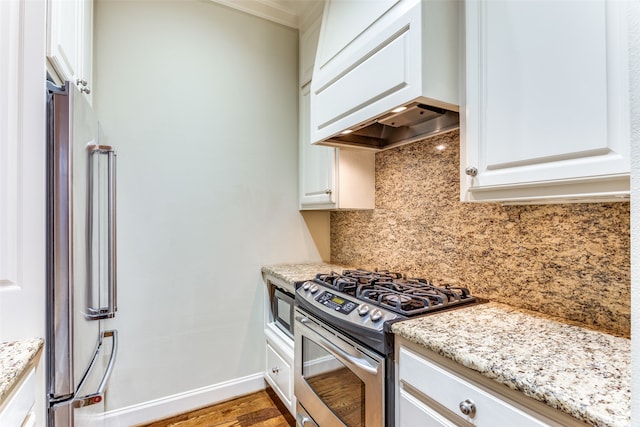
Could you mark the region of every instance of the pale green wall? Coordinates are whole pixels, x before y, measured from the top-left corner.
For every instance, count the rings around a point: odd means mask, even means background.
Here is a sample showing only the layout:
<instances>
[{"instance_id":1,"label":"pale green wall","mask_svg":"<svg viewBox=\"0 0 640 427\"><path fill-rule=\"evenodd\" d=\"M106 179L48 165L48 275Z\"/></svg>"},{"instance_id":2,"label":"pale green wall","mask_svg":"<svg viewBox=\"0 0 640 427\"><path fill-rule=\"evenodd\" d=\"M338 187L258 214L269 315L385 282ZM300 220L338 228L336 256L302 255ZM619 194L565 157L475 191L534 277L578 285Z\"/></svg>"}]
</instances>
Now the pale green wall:
<instances>
[{"instance_id":1,"label":"pale green wall","mask_svg":"<svg viewBox=\"0 0 640 427\"><path fill-rule=\"evenodd\" d=\"M264 360L262 264L321 260L297 207L297 31L206 1L100 1L95 6L94 103L104 127L107 142L118 150L118 210L119 314L112 324L120 330L120 353L110 386L108 409L113 410L262 372Z\"/></svg>"}]
</instances>

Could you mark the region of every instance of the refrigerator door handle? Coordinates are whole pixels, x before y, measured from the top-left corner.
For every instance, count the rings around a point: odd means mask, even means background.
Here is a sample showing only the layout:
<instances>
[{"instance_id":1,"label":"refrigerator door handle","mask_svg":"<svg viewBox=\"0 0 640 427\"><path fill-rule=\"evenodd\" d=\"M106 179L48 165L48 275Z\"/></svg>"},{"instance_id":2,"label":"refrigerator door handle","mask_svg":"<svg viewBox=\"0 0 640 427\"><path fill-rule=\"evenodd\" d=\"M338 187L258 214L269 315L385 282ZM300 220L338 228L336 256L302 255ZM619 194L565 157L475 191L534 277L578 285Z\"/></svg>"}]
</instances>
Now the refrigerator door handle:
<instances>
[{"instance_id":1,"label":"refrigerator door handle","mask_svg":"<svg viewBox=\"0 0 640 427\"><path fill-rule=\"evenodd\" d=\"M116 251L117 245L116 220L116 154L113 147L108 146L108 168L109 178L108 195L109 203L108 232L109 234L108 253L109 270L108 274L109 282L108 299L110 317L114 317L117 310L117 255Z\"/></svg>"},{"instance_id":2,"label":"refrigerator door handle","mask_svg":"<svg viewBox=\"0 0 640 427\"><path fill-rule=\"evenodd\" d=\"M96 391L87 395L74 397L73 402L73 407L78 408L99 403L103 400L107 383L111 375L115 361L118 347L117 330L110 330L108 331L103 331L101 337L101 341L93 360L86 375L88 377L94 366L99 354L103 339L106 338L111 337L113 341L112 344L111 353L107 367L105 370L103 377ZM81 383L80 388L83 387Z\"/></svg>"},{"instance_id":3,"label":"refrigerator door handle","mask_svg":"<svg viewBox=\"0 0 640 427\"><path fill-rule=\"evenodd\" d=\"M97 320L114 317L117 310L117 254L116 250L117 246L116 211L116 154L113 146L101 145L93 145L88 147L92 154L104 155L108 155L108 188L107 192L108 214L107 224L108 232L108 265L107 269L108 281L108 286L107 307L89 308L87 315L88 319Z\"/></svg>"}]
</instances>

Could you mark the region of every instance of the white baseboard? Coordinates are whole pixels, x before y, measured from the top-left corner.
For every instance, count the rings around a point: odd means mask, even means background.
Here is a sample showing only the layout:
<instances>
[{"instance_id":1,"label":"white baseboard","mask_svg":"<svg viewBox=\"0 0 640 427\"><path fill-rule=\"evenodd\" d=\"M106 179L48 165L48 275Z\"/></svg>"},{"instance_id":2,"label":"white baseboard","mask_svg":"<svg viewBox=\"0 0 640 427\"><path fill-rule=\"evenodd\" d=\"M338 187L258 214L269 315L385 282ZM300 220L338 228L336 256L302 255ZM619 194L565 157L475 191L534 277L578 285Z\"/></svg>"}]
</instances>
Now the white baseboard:
<instances>
[{"instance_id":1,"label":"white baseboard","mask_svg":"<svg viewBox=\"0 0 640 427\"><path fill-rule=\"evenodd\" d=\"M107 412L104 415L104 427L128 427L144 423L149 423L154 421L190 411L261 390L267 388L262 372L252 375L213 385L181 393Z\"/></svg>"}]
</instances>

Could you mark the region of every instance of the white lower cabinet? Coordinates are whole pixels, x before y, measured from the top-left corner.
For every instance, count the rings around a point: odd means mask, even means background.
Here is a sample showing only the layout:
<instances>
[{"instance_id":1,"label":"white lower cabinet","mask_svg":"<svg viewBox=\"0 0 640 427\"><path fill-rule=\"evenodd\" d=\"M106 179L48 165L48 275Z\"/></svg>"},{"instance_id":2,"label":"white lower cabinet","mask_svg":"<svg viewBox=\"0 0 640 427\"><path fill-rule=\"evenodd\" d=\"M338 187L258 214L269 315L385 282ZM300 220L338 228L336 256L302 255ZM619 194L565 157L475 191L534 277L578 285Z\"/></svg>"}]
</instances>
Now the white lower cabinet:
<instances>
[{"instance_id":1,"label":"white lower cabinet","mask_svg":"<svg viewBox=\"0 0 640 427\"><path fill-rule=\"evenodd\" d=\"M286 396L291 396L291 387L290 383L291 373L291 364L280 355L272 346L267 343L267 352L266 356L267 364L267 370L266 374L270 378L277 389Z\"/></svg>"},{"instance_id":2,"label":"white lower cabinet","mask_svg":"<svg viewBox=\"0 0 640 427\"><path fill-rule=\"evenodd\" d=\"M487 378L481 379L470 374L481 375L470 370L469 376L460 373L467 369L435 354L399 339L396 348L397 374L396 387L396 422L399 427L436 426L477 426L484 427L507 426L530 427L553 426L577 426L582 424L569 416L497 383ZM495 392L501 387L505 387L503 391Z\"/></svg>"},{"instance_id":3,"label":"white lower cabinet","mask_svg":"<svg viewBox=\"0 0 640 427\"><path fill-rule=\"evenodd\" d=\"M17 426L35 426L35 416L34 411L36 387L35 386L35 369L33 367L25 376L17 386L0 406L0 426Z\"/></svg>"},{"instance_id":4,"label":"white lower cabinet","mask_svg":"<svg viewBox=\"0 0 640 427\"><path fill-rule=\"evenodd\" d=\"M295 416L295 399L293 389L293 363L294 359L293 340L283 334L273 323L268 323L265 330L266 340L266 356L265 379L287 407L291 413Z\"/></svg>"}]
</instances>

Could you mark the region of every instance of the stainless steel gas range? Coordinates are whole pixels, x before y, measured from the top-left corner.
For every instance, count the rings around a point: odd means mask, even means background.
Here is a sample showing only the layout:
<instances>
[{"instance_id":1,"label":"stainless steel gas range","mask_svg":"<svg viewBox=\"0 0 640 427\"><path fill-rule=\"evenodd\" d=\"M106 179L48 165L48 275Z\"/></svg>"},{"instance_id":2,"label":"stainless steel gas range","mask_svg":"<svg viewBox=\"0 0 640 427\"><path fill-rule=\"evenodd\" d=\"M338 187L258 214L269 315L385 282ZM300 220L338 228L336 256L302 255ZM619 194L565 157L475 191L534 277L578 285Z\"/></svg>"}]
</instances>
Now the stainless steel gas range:
<instances>
[{"instance_id":1,"label":"stainless steel gas range","mask_svg":"<svg viewBox=\"0 0 640 427\"><path fill-rule=\"evenodd\" d=\"M295 352L294 363L295 393L297 401L297 422L299 426L389 427L394 425L394 398L393 335L389 328L393 322L478 302L466 288L434 284L424 279L407 278L402 274L384 271L345 270L341 273L318 274L315 279L298 285L295 296Z\"/></svg>"}]
</instances>

